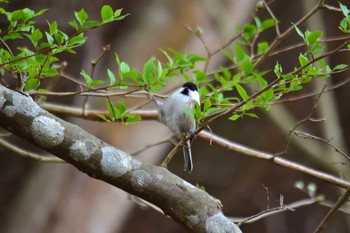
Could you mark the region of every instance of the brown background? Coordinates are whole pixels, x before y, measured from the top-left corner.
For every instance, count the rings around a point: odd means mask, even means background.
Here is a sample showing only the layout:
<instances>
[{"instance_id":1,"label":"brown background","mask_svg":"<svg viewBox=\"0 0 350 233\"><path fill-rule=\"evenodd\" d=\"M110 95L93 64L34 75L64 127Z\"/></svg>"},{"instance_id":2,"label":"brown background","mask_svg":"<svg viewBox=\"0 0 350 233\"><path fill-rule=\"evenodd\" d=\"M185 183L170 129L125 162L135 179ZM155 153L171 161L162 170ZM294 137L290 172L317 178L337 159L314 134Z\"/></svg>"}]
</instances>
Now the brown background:
<instances>
[{"instance_id":1,"label":"brown background","mask_svg":"<svg viewBox=\"0 0 350 233\"><path fill-rule=\"evenodd\" d=\"M153 210L142 208L131 201L126 193L100 181L92 179L70 165L40 163L21 158L0 147L0 232L18 233L25 232L37 233L86 232L126 233L141 232L185 232L178 224ZM67 23L73 16L73 12L84 8L92 19L99 19L99 10L103 4L109 4L116 8L124 8L124 13L132 13L126 19L89 32L87 44L77 50L77 56L66 54L60 58L69 62L65 72L78 79L81 68L90 72L90 62L100 54L103 46L111 44L111 52L102 59L97 71L100 78L105 79L107 67L115 71L114 52L132 66L140 69L143 63L152 56L160 56L159 48L170 48L195 53L206 54L201 44L184 26L201 26L204 31L204 38L213 50L237 34L235 27L249 21L257 1L247 0L225 1L190 1L186 0L172 1L157 0L143 1L36 1L12 1L10 9L29 7L37 11L44 8L50 9L44 16L36 19L40 26L46 29L46 21L57 21L65 32L71 30ZM282 194L286 203L306 198L306 194L293 188L295 181L302 180L306 183L313 182L317 184L319 194L325 194L328 200L335 201L341 193L338 188L284 168L259 160L228 152L198 139L193 145L194 171L190 175L183 172L183 157L179 154L171 163L168 169L194 184L202 185L209 193L223 202L225 215L237 217L249 216L266 209L266 197L263 185L270 189L270 207L278 206L278 200ZM299 120L304 118L313 105L312 98L277 106L269 112L257 111L260 120L247 118L233 122L223 119L210 126L214 132L233 141L267 152L276 153L282 150L288 130ZM323 96L320 109L314 117L327 118L325 122L304 124L305 131L327 138L333 138L334 144L346 151L349 145L347 138L350 133L349 120L349 84ZM95 123L65 117L95 135L131 153L147 145L158 141L169 135L169 131L158 122L146 122L126 127L115 124ZM317 205L275 215L242 227L243 232L278 233L282 232L295 233L312 232L327 212L327 208ZM323 171L348 178L348 165L335 164L342 158L318 142L299 140L300 144L292 143L287 158ZM275 0L271 7L280 21L282 31L302 17L317 1L291 1ZM322 10L314 19L303 25L302 30L324 30L327 37L339 34L337 27L341 15ZM272 69L277 59L287 72L297 65L297 57L301 50L297 49L285 55L277 56L265 63L262 69ZM169 148L164 145L143 152L138 158L151 164L159 164ZM350 223L348 216L337 213L330 225L324 232L350 232ZM230 63L221 55L213 58L211 70ZM344 63L348 60L346 52L328 59L330 64ZM80 107L82 99L48 99ZM73 86L60 79L56 89L63 91L74 90ZM300 38L295 34L281 46L300 42ZM336 83L346 78L346 74L334 75L329 82ZM104 108L103 100L90 100L93 108ZM276 34L271 30L261 36L270 42ZM318 84L306 86L305 91L315 90L324 80ZM33 150L28 144L13 138L23 147ZM260 18L269 17L265 12L260 12ZM337 6L336 0L326 2ZM3 18L1 28L5 27Z\"/></svg>"}]
</instances>

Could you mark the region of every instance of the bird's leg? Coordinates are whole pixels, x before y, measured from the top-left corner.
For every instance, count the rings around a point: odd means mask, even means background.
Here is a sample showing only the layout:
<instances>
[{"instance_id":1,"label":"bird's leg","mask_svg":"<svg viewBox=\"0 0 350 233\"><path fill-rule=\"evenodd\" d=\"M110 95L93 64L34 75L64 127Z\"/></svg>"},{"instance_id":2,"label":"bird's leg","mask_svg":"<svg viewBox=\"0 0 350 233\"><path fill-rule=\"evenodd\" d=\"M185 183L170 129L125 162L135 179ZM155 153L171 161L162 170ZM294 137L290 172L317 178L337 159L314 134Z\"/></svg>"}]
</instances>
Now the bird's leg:
<instances>
[{"instance_id":1,"label":"bird's leg","mask_svg":"<svg viewBox=\"0 0 350 233\"><path fill-rule=\"evenodd\" d=\"M189 130L188 134L191 136L190 141L191 145L193 142L193 141L196 137L195 131L193 130Z\"/></svg>"}]
</instances>

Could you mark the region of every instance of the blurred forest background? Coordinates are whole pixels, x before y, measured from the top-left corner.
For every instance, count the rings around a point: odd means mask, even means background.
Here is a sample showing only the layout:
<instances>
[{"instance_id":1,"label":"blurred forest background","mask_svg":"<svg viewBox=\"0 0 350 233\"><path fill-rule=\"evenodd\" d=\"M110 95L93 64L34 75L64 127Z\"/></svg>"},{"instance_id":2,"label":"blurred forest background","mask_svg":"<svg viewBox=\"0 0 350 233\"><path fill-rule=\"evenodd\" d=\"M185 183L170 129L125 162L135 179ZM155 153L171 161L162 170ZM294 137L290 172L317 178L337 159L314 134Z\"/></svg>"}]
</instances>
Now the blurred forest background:
<instances>
[{"instance_id":1,"label":"blurred forest background","mask_svg":"<svg viewBox=\"0 0 350 233\"><path fill-rule=\"evenodd\" d=\"M47 8L48 12L36 20L41 26L47 27L46 21L56 21L68 33L71 29L67 24L74 16L74 12L84 8L92 19L99 19L101 6L109 3L114 9L123 8L123 12L132 14L126 19L89 32L87 44L77 50L77 55L66 54L60 58L68 63L65 73L78 79L81 69L91 71L91 62L101 54L103 47L109 44L112 49L102 58L96 70L98 78L107 77L106 69L116 70L114 51L131 66L141 69L144 62L152 56L162 57L159 48L167 48L205 55L205 51L199 39L184 27L200 27L204 30L203 38L211 49L216 49L237 34L236 27L250 21L257 4L257 0L223 0L217 1L199 0L99 1L95 0L25 1L13 0L9 5L12 10L28 7L36 11ZM183 228L170 219L151 209L143 208L133 202L126 193L112 186L89 177L68 164L58 164L42 163L22 158L0 147L0 233L24 233L101 232L110 233L157 232L184 232ZM208 193L222 201L225 215L236 217L244 217L253 215L266 209L267 187L270 207L279 206L280 195L283 195L285 204L308 198L307 194L293 187L295 182L301 180L306 184L313 183L317 186L317 194L325 194L327 201L336 201L343 191L336 187L288 169L279 167L271 163L232 153L197 139L193 144L194 170L191 174L183 173L183 158L179 153L168 166L171 171L193 184L203 185ZM211 126L213 132L240 144L271 153L277 153L283 150L288 131L300 120L306 117L314 104L313 97L274 106L270 112L258 111L260 119L244 118L234 122L222 119ZM350 124L349 83L323 95L314 118L326 118L326 122L305 122L300 130L331 140L333 144L346 152L349 147ZM158 122L148 121L129 126L92 122L61 116L100 138L131 153L171 135L169 131ZM315 204L306 207L273 215L241 227L243 232L276 233L311 233L330 208ZM349 164L340 163L342 157L323 143L293 137L288 153L285 158L348 179ZM279 20L282 31L302 17L316 4L316 0L297 0L293 1L273 0L270 6ZM327 38L339 35L338 25L342 14L329 11L321 11L300 28L324 31ZM272 69L277 60L286 70L290 70L299 62L297 58L302 48L297 48L279 56L274 56L260 69ZM160 164L171 145L161 145L144 151L136 157L151 164ZM350 219L348 214L338 213L324 232L350 232ZM48 98L54 102L80 106L83 99L61 98ZM217 55L212 59L210 70L229 63L225 56ZM329 64L339 64L340 60L348 60L349 52L329 57ZM331 76L328 84L335 84L347 78L348 72ZM305 86L304 93L321 89L325 80ZM59 80L55 90L69 91L72 87L64 81ZM281 47L302 41L295 32ZM91 108L105 109L104 100L90 102ZM273 41L275 33L263 33L263 39ZM37 150L22 141L21 146L30 150ZM270 17L266 11L261 11L260 18ZM331 5L338 6L338 1L325 1ZM0 19L1 28L5 28L4 19ZM155 108L150 103L146 108Z\"/></svg>"}]
</instances>

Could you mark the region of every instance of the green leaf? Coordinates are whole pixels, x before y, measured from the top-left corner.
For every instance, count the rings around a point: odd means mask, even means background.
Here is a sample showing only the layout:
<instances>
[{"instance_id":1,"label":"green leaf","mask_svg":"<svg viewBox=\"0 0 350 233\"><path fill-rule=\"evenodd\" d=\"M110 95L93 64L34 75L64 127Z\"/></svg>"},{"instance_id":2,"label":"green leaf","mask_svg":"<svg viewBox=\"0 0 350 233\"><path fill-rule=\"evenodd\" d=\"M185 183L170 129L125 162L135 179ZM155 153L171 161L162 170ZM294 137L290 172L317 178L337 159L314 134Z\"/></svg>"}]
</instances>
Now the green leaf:
<instances>
[{"instance_id":1,"label":"green leaf","mask_svg":"<svg viewBox=\"0 0 350 233\"><path fill-rule=\"evenodd\" d=\"M236 83L235 86L240 96L243 100L247 100L249 97L246 91L240 84Z\"/></svg>"},{"instance_id":2,"label":"green leaf","mask_svg":"<svg viewBox=\"0 0 350 233\"><path fill-rule=\"evenodd\" d=\"M342 70L348 68L349 65L345 64L339 64L335 66L332 70L333 71Z\"/></svg>"},{"instance_id":3,"label":"green leaf","mask_svg":"<svg viewBox=\"0 0 350 233\"><path fill-rule=\"evenodd\" d=\"M309 61L307 57L305 55L301 54L299 56L299 62L301 66L302 66L306 65Z\"/></svg>"},{"instance_id":4,"label":"green leaf","mask_svg":"<svg viewBox=\"0 0 350 233\"><path fill-rule=\"evenodd\" d=\"M115 59L118 66L119 68L120 64L120 60L118 55L117 54L116 52L115 55Z\"/></svg>"},{"instance_id":5,"label":"green leaf","mask_svg":"<svg viewBox=\"0 0 350 233\"><path fill-rule=\"evenodd\" d=\"M46 47L51 47L51 44L52 46L54 42L54 38L47 32L45 32L45 35L48 42L48 46ZM42 43L41 46L40 44L41 48L43 48Z\"/></svg>"},{"instance_id":6,"label":"green leaf","mask_svg":"<svg viewBox=\"0 0 350 233\"><path fill-rule=\"evenodd\" d=\"M260 119L259 118L256 114L252 113L247 113L243 114L249 117L254 118Z\"/></svg>"},{"instance_id":7,"label":"green leaf","mask_svg":"<svg viewBox=\"0 0 350 233\"><path fill-rule=\"evenodd\" d=\"M344 16L347 17L349 15L349 11L347 7L348 6L346 6L339 2L339 5L341 9Z\"/></svg>"},{"instance_id":8,"label":"green leaf","mask_svg":"<svg viewBox=\"0 0 350 233\"><path fill-rule=\"evenodd\" d=\"M69 44L73 46L74 47L82 45L85 43L87 38L84 35L84 33L81 33L73 37L69 40Z\"/></svg>"},{"instance_id":9,"label":"green leaf","mask_svg":"<svg viewBox=\"0 0 350 233\"><path fill-rule=\"evenodd\" d=\"M339 25L340 30L346 33L350 33L350 16L346 16L348 17L343 18L340 23L340 27Z\"/></svg>"},{"instance_id":10,"label":"green leaf","mask_svg":"<svg viewBox=\"0 0 350 233\"><path fill-rule=\"evenodd\" d=\"M200 71L195 71L194 74L195 72L194 82L196 83L200 83L205 81L208 76L207 73Z\"/></svg>"},{"instance_id":11,"label":"green leaf","mask_svg":"<svg viewBox=\"0 0 350 233\"><path fill-rule=\"evenodd\" d=\"M237 60L237 63L241 63L244 59L245 60L247 56L248 56L243 48L238 44L236 44L235 49L236 56Z\"/></svg>"},{"instance_id":12,"label":"green leaf","mask_svg":"<svg viewBox=\"0 0 350 233\"><path fill-rule=\"evenodd\" d=\"M55 39L58 44L61 44L69 40L69 39L68 35L61 31L60 31L54 35Z\"/></svg>"},{"instance_id":13,"label":"green leaf","mask_svg":"<svg viewBox=\"0 0 350 233\"><path fill-rule=\"evenodd\" d=\"M115 20L121 20L130 15L131 14L124 14L126 15L122 15L116 18L113 19Z\"/></svg>"},{"instance_id":14,"label":"green leaf","mask_svg":"<svg viewBox=\"0 0 350 233\"><path fill-rule=\"evenodd\" d=\"M158 77L156 78L160 79L164 78L163 69L161 62L158 60L157 63L157 71Z\"/></svg>"},{"instance_id":15,"label":"green leaf","mask_svg":"<svg viewBox=\"0 0 350 233\"><path fill-rule=\"evenodd\" d=\"M269 47L269 46L268 42L264 41L260 42L259 41L257 48L258 46L258 55L260 55L266 52L266 51Z\"/></svg>"},{"instance_id":16,"label":"green leaf","mask_svg":"<svg viewBox=\"0 0 350 233\"><path fill-rule=\"evenodd\" d=\"M154 63L154 59L152 58L145 63L145 64L143 68L143 75L145 83L150 84L151 82L155 77L156 68Z\"/></svg>"},{"instance_id":17,"label":"green leaf","mask_svg":"<svg viewBox=\"0 0 350 233\"><path fill-rule=\"evenodd\" d=\"M298 35L304 40L305 40L304 34L294 23L293 25Z\"/></svg>"},{"instance_id":18,"label":"green leaf","mask_svg":"<svg viewBox=\"0 0 350 233\"><path fill-rule=\"evenodd\" d=\"M206 98L203 108L203 111L206 112L212 105L211 100L210 102L210 98Z\"/></svg>"},{"instance_id":19,"label":"green leaf","mask_svg":"<svg viewBox=\"0 0 350 233\"><path fill-rule=\"evenodd\" d=\"M109 79L110 79L110 86L114 85L116 82L116 78L113 72L109 69L107 71Z\"/></svg>"},{"instance_id":20,"label":"green leaf","mask_svg":"<svg viewBox=\"0 0 350 233\"><path fill-rule=\"evenodd\" d=\"M240 114L235 114L233 115L228 119L234 121L242 117L241 116Z\"/></svg>"},{"instance_id":21,"label":"green leaf","mask_svg":"<svg viewBox=\"0 0 350 233\"><path fill-rule=\"evenodd\" d=\"M118 100L117 103L118 108L118 112L121 116L122 115L127 112L127 107L124 101L122 100Z\"/></svg>"},{"instance_id":22,"label":"green leaf","mask_svg":"<svg viewBox=\"0 0 350 233\"><path fill-rule=\"evenodd\" d=\"M91 86L92 80L90 76L91 75L88 75L83 69L80 73L84 78L88 88L92 87Z\"/></svg>"},{"instance_id":23,"label":"green leaf","mask_svg":"<svg viewBox=\"0 0 350 233\"><path fill-rule=\"evenodd\" d=\"M260 19L258 17L254 17L255 25L256 23L256 27L260 32L261 30L260 31L261 28L261 24L262 24Z\"/></svg>"},{"instance_id":24,"label":"green leaf","mask_svg":"<svg viewBox=\"0 0 350 233\"><path fill-rule=\"evenodd\" d=\"M31 37L30 38L34 46L36 47L38 42L42 37L43 36L42 32L38 29L35 29L31 35Z\"/></svg>"},{"instance_id":25,"label":"green leaf","mask_svg":"<svg viewBox=\"0 0 350 233\"><path fill-rule=\"evenodd\" d=\"M324 45L323 47L320 43L316 42L311 46L311 49L309 50L311 53L311 54L315 55L323 51L324 49Z\"/></svg>"},{"instance_id":26,"label":"green leaf","mask_svg":"<svg viewBox=\"0 0 350 233\"><path fill-rule=\"evenodd\" d=\"M142 120L141 116L139 115L129 115L127 118L127 119L124 123L127 125L134 123L136 123Z\"/></svg>"},{"instance_id":27,"label":"green leaf","mask_svg":"<svg viewBox=\"0 0 350 233\"><path fill-rule=\"evenodd\" d=\"M323 32L321 31L317 31L311 32L308 30L306 30L305 35L305 40L307 45L309 46L313 44L319 40L323 35Z\"/></svg>"},{"instance_id":28,"label":"green leaf","mask_svg":"<svg viewBox=\"0 0 350 233\"><path fill-rule=\"evenodd\" d=\"M169 55L166 51L162 50L161 51L167 59L168 61L167 65L169 66L167 67L172 67L174 65L174 61L171 57L170 55L169 57Z\"/></svg>"},{"instance_id":29,"label":"green leaf","mask_svg":"<svg viewBox=\"0 0 350 233\"><path fill-rule=\"evenodd\" d=\"M83 25L86 20L87 18L88 20L88 14L84 11L86 10L82 9L78 12L75 12L75 16L80 25Z\"/></svg>"},{"instance_id":30,"label":"green leaf","mask_svg":"<svg viewBox=\"0 0 350 233\"><path fill-rule=\"evenodd\" d=\"M121 62L119 67L121 74L124 74L130 72L130 68L128 64L124 62Z\"/></svg>"},{"instance_id":31,"label":"green leaf","mask_svg":"<svg viewBox=\"0 0 350 233\"><path fill-rule=\"evenodd\" d=\"M274 26L275 26L275 20L273 19L266 19L268 20L264 20L261 26L261 29L264 30L265 30Z\"/></svg>"},{"instance_id":32,"label":"green leaf","mask_svg":"<svg viewBox=\"0 0 350 233\"><path fill-rule=\"evenodd\" d=\"M92 80L91 84L90 82L90 87L93 87L97 85L101 85L105 83L103 80Z\"/></svg>"},{"instance_id":33,"label":"green leaf","mask_svg":"<svg viewBox=\"0 0 350 233\"><path fill-rule=\"evenodd\" d=\"M22 38L21 34L17 33L13 33L6 35L1 38L5 41L8 40L20 39Z\"/></svg>"},{"instance_id":34,"label":"green leaf","mask_svg":"<svg viewBox=\"0 0 350 233\"><path fill-rule=\"evenodd\" d=\"M33 17L39 16L45 13L48 9L43 9L33 15Z\"/></svg>"},{"instance_id":35,"label":"green leaf","mask_svg":"<svg viewBox=\"0 0 350 233\"><path fill-rule=\"evenodd\" d=\"M112 8L108 5L104 5L101 10L101 17L103 22L109 21L113 19L114 13Z\"/></svg>"},{"instance_id":36,"label":"green leaf","mask_svg":"<svg viewBox=\"0 0 350 233\"><path fill-rule=\"evenodd\" d=\"M51 23L47 23L49 24L49 34L52 35L56 34L58 32L57 23L55 20L54 22L50 24Z\"/></svg>"},{"instance_id":37,"label":"green leaf","mask_svg":"<svg viewBox=\"0 0 350 233\"><path fill-rule=\"evenodd\" d=\"M243 62L241 67L243 71L244 75L248 76L248 75L252 73L253 69L253 65L251 61L248 60Z\"/></svg>"},{"instance_id":38,"label":"green leaf","mask_svg":"<svg viewBox=\"0 0 350 233\"><path fill-rule=\"evenodd\" d=\"M277 62L276 63L275 68L273 70L277 77L280 78L282 75L283 69L281 65Z\"/></svg>"},{"instance_id":39,"label":"green leaf","mask_svg":"<svg viewBox=\"0 0 350 233\"><path fill-rule=\"evenodd\" d=\"M109 122L111 121L108 119L107 118L104 114L94 114L97 116L104 120L104 121Z\"/></svg>"},{"instance_id":40,"label":"green leaf","mask_svg":"<svg viewBox=\"0 0 350 233\"><path fill-rule=\"evenodd\" d=\"M98 27L102 25L102 23L97 21L89 20L91 21L87 21L84 23L84 27Z\"/></svg>"},{"instance_id":41,"label":"green leaf","mask_svg":"<svg viewBox=\"0 0 350 233\"><path fill-rule=\"evenodd\" d=\"M201 61L205 61L208 59L204 57L199 55L193 54L189 54L191 55L186 55L185 54L184 59L187 60L194 65L196 63Z\"/></svg>"},{"instance_id":42,"label":"green leaf","mask_svg":"<svg viewBox=\"0 0 350 233\"><path fill-rule=\"evenodd\" d=\"M130 71L125 73L123 73L121 77L119 77L120 79L127 78L131 78L136 81L139 82L143 81L139 78L139 73L137 71L133 70Z\"/></svg>"},{"instance_id":43,"label":"green leaf","mask_svg":"<svg viewBox=\"0 0 350 233\"><path fill-rule=\"evenodd\" d=\"M269 99L273 98L274 94L274 90L271 88L267 90L268 91L263 92L262 96L263 96L265 100L271 100Z\"/></svg>"},{"instance_id":44,"label":"green leaf","mask_svg":"<svg viewBox=\"0 0 350 233\"><path fill-rule=\"evenodd\" d=\"M110 101L106 101L106 106L109 112L109 114L111 121L114 121L118 119L117 113L117 109Z\"/></svg>"},{"instance_id":45,"label":"green leaf","mask_svg":"<svg viewBox=\"0 0 350 233\"><path fill-rule=\"evenodd\" d=\"M114 12L113 16L114 18L118 18L120 16L123 9L121 8L122 9L118 9Z\"/></svg>"},{"instance_id":46,"label":"green leaf","mask_svg":"<svg viewBox=\"0 0 350 233\"><path fill-rule=\"evenodd\" d=\"M49 68L42 71L42 76L51 77L57 76L59 74L57 70L55 69Z\"/></svg>"},{"instance_id":47,"label":"green leaf","mask_svg":"<svg viewBox=\"0 0 350 233\"><path fill-rule=\"evenodd\" d=\"M25 86L25 91L29 91L35 89L40 85L40 83L39 79L35 78L29 78L26 83Z\"/></svg>"},{"instance_id":48,"label":"green leaf","mask_svg":"<svg viewBox=\"0 0 350 233\"><path fill-rule=\"evenodd\" d=\"M68 24L74 28L74 29L78 31L79 30L79 26L76 20L73 19L73 20L68 23ZM55 35L57 35L56 33Z\"/></svg>"},{"instance_id":49,"label":"green leaf","mask_svg":"<svg viewBox=\"0 0 350 233\"><path fill-rule=\"evenodd\" d=\"M232 53L224 49L221 50L221 51L232 63L236 63L234 57Z\"/></svg>"},{"instance_id":50,"label":"green leaf","mask_svg":"<svg viewBox=\"0 0 350 233\"><path fill-rule=\"evenodd\" d=\"M251 41L253 39L257 32L257 29L255 25L251 24L248 24L244 25L243 29L243 33L242 35L247 41Z\"/></svg>"},{"instance_id":51,"label":"green leaf","mask_svg":"<svg viewBox=\"0 0 350 233\"><path fill-rule=\"evenodd\" d=\"M200 120L204 118L204 114L201 110L201 107L196 101L195 106L192 110L193 116L194 114L194 119L199 122Z\"/></svg>"}]
</instances>

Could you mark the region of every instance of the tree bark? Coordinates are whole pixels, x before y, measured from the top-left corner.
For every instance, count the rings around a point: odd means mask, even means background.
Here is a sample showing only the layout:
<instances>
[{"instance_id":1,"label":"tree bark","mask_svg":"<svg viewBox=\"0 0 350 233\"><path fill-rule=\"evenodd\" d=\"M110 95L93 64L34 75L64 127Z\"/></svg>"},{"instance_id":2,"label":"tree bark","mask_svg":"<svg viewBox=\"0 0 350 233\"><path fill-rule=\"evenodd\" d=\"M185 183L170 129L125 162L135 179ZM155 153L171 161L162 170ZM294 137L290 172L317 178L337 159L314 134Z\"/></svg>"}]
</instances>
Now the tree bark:
<instances>
[{"instance_id":1,"label":"tree bark","mask_svg":"<svg viewBox=\"0 0 350 233\"><path fill-rule=\"evenodd\" d=\"M165 214L170 216L181 225L191 232L241 232L239 228L222 213L220 201L212 197L207 193L176 176L163 167L151 166L135 159L126 153L100 140L77 126L62 120L46 111L39 106L27 95L8 89L0 84L0 126L20 137L68 162L83 172L94 178L102 180L129 193L137 196L161 208Z\"/></svg>"}]
</instances>

